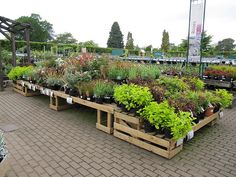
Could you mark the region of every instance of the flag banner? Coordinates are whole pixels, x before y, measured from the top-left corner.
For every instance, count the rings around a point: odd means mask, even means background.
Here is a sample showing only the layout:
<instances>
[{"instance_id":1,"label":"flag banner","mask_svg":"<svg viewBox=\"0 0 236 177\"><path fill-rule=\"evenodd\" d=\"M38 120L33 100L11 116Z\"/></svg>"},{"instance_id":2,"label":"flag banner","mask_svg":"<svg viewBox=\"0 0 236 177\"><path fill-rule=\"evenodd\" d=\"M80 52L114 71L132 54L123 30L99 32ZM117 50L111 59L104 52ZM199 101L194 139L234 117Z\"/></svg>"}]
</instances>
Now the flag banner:
<instances>
[{"instance_id":1,"label":"flag banner","mask_svg":"<svg viewBox=\"0 0 236 177\"><path fill-rule=\"evenodd\" d=\"M206 0L191 0L191 4L190 21L190 25L189 44L189 49L188 58L189 62L199 62L200 60L201 50L200 52L201 43L201 39L203 30L204 6L204 1Z\"/></svg>"}]
</instances>

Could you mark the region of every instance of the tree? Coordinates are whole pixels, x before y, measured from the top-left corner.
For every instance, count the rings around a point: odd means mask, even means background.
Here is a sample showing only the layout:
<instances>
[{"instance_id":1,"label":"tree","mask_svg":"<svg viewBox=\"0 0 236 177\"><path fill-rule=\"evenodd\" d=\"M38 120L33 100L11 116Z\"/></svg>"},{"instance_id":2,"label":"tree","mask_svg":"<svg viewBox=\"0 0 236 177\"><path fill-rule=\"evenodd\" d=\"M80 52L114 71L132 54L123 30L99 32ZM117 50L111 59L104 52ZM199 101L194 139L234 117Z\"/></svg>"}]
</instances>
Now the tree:
<instances>
[{"instance_id":1,"label":"tree","mask_svg":"<svg viewBox=\"0 0 236 177\"><path fill-rule=\"evenodd\" d=\"M132 49L133 50L134 49L134 45L133 41L134 41L132 37L132 33L130 32L128 32L127 39L126 47L124 48L128 49Z\"/></svg>"},{"instance_id":2,"label":"tree","mask_svg":"<svg viewBox=\"0 0 236 177\"><path fill-rule=\"evenodd\" d=\"M52 40L53 38L54 33L52 24L51 24L45 20L41 20L43 19L37 14L31 14L31 16L22 16L15 20L22 23L29 23L31 26L30 35L30 39L31 41L42 42L46 42ZM20 35L15 37L17 37L17 39L21 40L24 38Z\"/></svg>"},{"instance_id":3,"label":"tree","mask_svg":"<svg viewBox=\"0 0 236 177\"><path fill-rule=\"evenodd\" d=\"M221 40L223 41L219 41L217 47L216 45L216 50L220 51L224 51L222 52L227 51L232 51L233 50L235 46L234 43L235 42L234 39L230 38L226 38L226 39Z\"/></svg>"},{"instance_id":4,"label":"tree","mask_svg":"<svg viewBox=\"0 0 236 177\"><path fill-rule=\"evenodd\" d=\"M118 22L114 22L111 28L111 30L109 34L109 37L107 42L107 46L110 48L124 48L123 35L120 29Z\"/></svg>"},{"instance_id":5,"label":"tree","mask_svg":"<svg viewBox=\"0 0 236 177\"><path fill-rule=\"evenodd\" d=\"M169 36L168 31L167 33L165 29L163 32L162 39L161 50L164 52L168 52L169 50L170 44L169 40Z\"/></svg>"},{"instance_id":6,"label":"tree","mask_svg":"<svg viewBox=\"0 0 236 177\"><path fill-rule=\"evenodd\" d=\"M62 34L58 34L55 40L56 43L63 44L73 44L77 42L77 41L73 36L71 33L66 32Z\"/></svg>"},{"instance_id":7,"label":"tree","mask_svg":"<svg viewBox=\"0 0 236 177\"><path fill-rule=\"evenodd\" d=\"M93 41L94 40L90 40L88 41L82 42L79 44L83 47L98 47L98 44Z\"/></svg>"}]
</instances>

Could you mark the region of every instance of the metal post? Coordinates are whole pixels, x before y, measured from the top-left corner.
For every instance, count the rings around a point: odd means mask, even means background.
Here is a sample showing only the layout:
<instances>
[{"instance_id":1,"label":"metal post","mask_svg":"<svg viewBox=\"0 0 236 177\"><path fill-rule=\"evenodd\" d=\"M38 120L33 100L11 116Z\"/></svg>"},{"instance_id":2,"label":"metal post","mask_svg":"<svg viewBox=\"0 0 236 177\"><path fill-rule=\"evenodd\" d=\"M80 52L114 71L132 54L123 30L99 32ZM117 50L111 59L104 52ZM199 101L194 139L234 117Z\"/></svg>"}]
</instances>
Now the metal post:
<instances>
[{"instance_id":1,"label":"metal post","mask_svg":"<svg viewBox=\"0 0 236 177\"><path fill-rule=\"evenodd\" d=\"M4 90L3 77L3 72L2 59L2 55L1 44L1 40L0 42L0 91L3 91Z\"/></svg>"},{"instance_id":2,"label":"metal post","mask_svg":"<svg viewBox=\"0 0 236 177\"><path fill-rule=\"evenodd\" d=\"M192 0L190 0L189 16L189 19L188 32L187 47L187 54L186 61L188 65L189 62L189 44L190 30L191 20L192 6Z\"/></svg>"},{"instance_id":3,"label":"metal post","mask_svg":"<svg viewBox=\"0 0 236 177\"><path fill-rule=\"evenodd\" d=\"M11 38L12 48L12 64L15 68L16 64L16 49L15 40L15 36L12 32L11 34Z\"/></svg>"},{"instance_id":4,"label":"metal post","mask_svg":"<svg viewBox=\"0 0 236 177\"><path fill-rule=\"evenodd\" d=\"M27 62L29 65L31 61L30 60L30 37L29 30L27 27L25 30L26 41L27 47Z\"/></svg>"},{"instance_id":5,"label":"metal post","mask_svg":"<svg viewBox=\"0 0 236 177\"><path fill-rule=\"evenodd\" d=\"M203 70L202 59L202 55L203 51L202 47L204 34L205 21L205 17L206 5L206 0L204 0L204 6L203 21L203 27L201 37L200 52L200 63L199 70L199 74L202 79L203 76Z\"/></svg>"}]
</instances>

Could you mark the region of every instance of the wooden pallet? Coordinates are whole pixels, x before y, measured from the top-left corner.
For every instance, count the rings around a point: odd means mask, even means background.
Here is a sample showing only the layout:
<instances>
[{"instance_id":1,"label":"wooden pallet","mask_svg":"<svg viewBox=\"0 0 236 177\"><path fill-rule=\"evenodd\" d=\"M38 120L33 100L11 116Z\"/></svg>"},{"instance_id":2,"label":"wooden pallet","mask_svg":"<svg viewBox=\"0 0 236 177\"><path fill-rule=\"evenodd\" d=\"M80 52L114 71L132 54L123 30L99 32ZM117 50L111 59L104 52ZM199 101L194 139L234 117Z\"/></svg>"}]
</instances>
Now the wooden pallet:
<instances>
[{"instance_id":1,"label":"wooden pallet","mask_svg":"<svg viewBox=\"0 0 236 177\"><path fill-rule=\"evenodd\" d=\"M114 114L115 119L114 126L114 136L135 145L162 156L169 159L173 157L182 150L183 146L183 143L176 147L176 141L169 139L165 139L163 135L155 135L147 133L144 132L143 128L143 124L141 120L141 119L130 116L122 113L116 112Z\"/></svg>"},{"instance_id":2,"label":"wooden pallet","mask_svg":"<svg viewBox=\"0 0 236 177\"><path fill-rule=\"evenodd\" d=\"M201 128L207 125L212 126L216 123L218 118L219 118L219 115L222 110L219 111L208 117L206 117L203 119L198 122L200 123L198 123L194 126L193 127L193 131L195 132L199 130Z\"/></svg>"},{"instance_id":3,"label":"wooden pallet","mask_svg":"<svg viewBox=\"0 0 236 177\"><path fill-rule=\"evenodd\" d=\"M97 119L96 128L110 134L114 133L113 132L113 117L115 106L114 106L110 104L100 104L82 99L78 97L72 97L65 93L60 91L54 91L53 93L53 97L50 98L50 108L54 109L55 110L59 110L66 109L70 107L71 106L65 103L63 104L60 103L61 98L62 99L66 100L68 97L72 98L72 103L75 103L89 107L97 110ZM102 112L106 113L105 121L103 121Z\"/></svg>"},{"instance_id":4,"label":"wooden pallet","mask_svg":"<svg viewBox=\"0 0 236 177\"><path fill-rule=\"evenodd\" d=\"M40 95L40 92L38 91L34 91L29 89L28 86L28 82L23 82L26 84L23 86L21 81L17 81L17 83L13 84L13 90L18 93L22 94L23 96L28 97Z\"/></svg>"},{"instance_id":5,"label":"wooden pallet","mask_svg":"<svg viewBox=\"0 0 236 177\"><path fill-rule=\"evenodd\" d=\"M203 81L206 85L218 87L227 88L232 88L232 83L229 81L216 80L212 79L203 79Z\"/></svg>"}]
</instances>

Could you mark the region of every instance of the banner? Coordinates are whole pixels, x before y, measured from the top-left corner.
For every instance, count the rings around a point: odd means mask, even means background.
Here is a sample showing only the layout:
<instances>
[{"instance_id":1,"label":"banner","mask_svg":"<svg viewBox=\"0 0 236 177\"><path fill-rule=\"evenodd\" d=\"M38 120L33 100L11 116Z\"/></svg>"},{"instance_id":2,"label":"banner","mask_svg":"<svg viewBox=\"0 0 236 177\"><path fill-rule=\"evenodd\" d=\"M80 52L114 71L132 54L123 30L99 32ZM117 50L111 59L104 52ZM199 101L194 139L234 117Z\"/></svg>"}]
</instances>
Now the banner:
<instances>
[{"instance_id":1,"label":"banner","mask_svg":"<svg viewBox=\"0 0 236 177\"><path fill-rule=\"evenodd\" d=\"M200 50L202 33L203 31L203 27L204 9L205 11L204 5L205 0L191 0L190 22L189 37L189 42L188 61L191 62L199 62L201 53Z\"/></svg>"}]
</instances>

